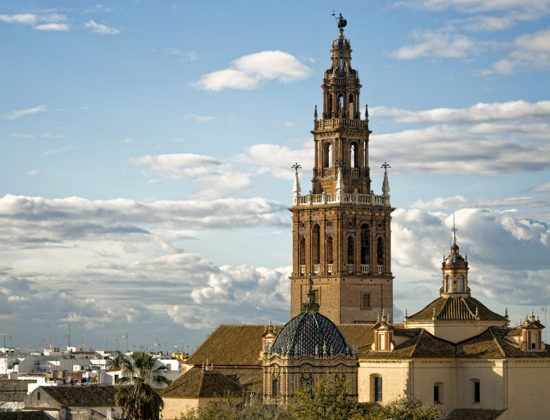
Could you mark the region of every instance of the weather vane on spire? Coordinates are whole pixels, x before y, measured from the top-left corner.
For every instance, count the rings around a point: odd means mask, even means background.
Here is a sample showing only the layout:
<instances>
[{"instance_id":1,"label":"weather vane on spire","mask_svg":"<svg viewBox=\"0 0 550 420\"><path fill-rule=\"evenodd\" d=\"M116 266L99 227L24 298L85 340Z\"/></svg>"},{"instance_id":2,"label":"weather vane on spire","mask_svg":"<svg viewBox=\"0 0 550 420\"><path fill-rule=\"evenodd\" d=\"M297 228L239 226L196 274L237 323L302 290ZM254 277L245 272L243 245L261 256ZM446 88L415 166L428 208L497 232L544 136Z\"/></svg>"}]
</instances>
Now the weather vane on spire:
<instances>
[{"instance_id":1,"label":"weather vane on spire","mask_svg":"<svg viewBox=\"0 0 550 420\"><path fill-rule=\"evenodd\" d=\"M338 26L339 29L341 30L345 27L347 26L347 22L343 17L341 13L340 13L338 18L337 19L336 14L334 10L333 9L332 16L336 19Z\"/></svg>"},{"instance_id":2,"label":"weather vane on spire","mask_svg":"<svg viewBox=\"0 0 550 420\"><path fill-rule=\"evenodd\" d=\"M455 226L455 214L453 210L453 226L452 230L453 236L453 245L456 245L456 234L457 230Z\"/></svg>"},{"instance_id":3,"label":"weather vane on spire","mask_svg":"<svg viewBox=\"0 0 550 420\"><path fill-rule=\"evenodd\" d=\"M391 166L388 162L384 162L381 166L382 169L383 167L386 172L387 170L387 169L391 168Z\"/></svg>"},{"instance_id":4,"label":"weather vane on spire","mask_svg":"<svg viewBox=\"0 0 550 420\"><path fill-rule=\"evenodd\" d=\"M296 174L298 171L298 170L302 168L301 165L296 162L292 165L292 167L291 168L295 170Z\"/></svg>"}]
</instances>

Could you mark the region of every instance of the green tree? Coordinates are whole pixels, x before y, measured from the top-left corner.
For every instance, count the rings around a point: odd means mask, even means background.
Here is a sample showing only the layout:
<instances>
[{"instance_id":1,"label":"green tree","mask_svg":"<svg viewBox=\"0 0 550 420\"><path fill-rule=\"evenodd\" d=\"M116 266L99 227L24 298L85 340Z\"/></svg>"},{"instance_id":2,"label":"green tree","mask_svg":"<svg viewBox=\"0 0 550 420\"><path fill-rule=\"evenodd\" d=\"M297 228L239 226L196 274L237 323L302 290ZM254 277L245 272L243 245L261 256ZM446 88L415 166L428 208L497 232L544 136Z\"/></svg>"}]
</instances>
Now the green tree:
<instances>
[{"instance_id":1,"label":"green tree","mask_svg":"<svg viewBox=\"0 0 550 420\"><path fill-rule=\"evenodd\" d=\"M138 420L158 420L163 406L162 398L152 388L151 384L168 384L170 381L161 374L166 369L164 366L156 367L156 359L150 355L144 352L134 352L130 360L125 358L121 362L122 366L121 377L117 382L117 389L115 395L115 399L117 406L121 407L125 419Z\"/></svg>"},{"instance_id":2,"label":"green tree","mask_svg":"<svg viewBox=\"0 0 550 420\"><path fill-rule=\"evenodd\" d=\"M366 416L365 420L384 420L388 419L401 420L434 420L439 418L441 414L439 410L434 406L424 405L419 399L403 397L370 412Z\"/></svg>"},{"instance_id":3,"label":"green tree","mask_svg":"<svg viewBox=\"0 0 550 420\"><path fill-rule=\"evenodd\" d=\"M123 354L117 352L114 356L106 358L106 368L109 370L121 370L126 360Z\"/></svg>"},{"instance_id":4,"label":"green tree","mask_svg":"<svg viewBox=\"0 0 550 420\"><path fill-rule=\"evenodd\" d=\"M347 382L343 380L331 380L327 379L318 382L311 388L302 387L294 396L290 402L288 408L292 420L341 420L360 419L361 417L357 403L347 397Z\"/></svg>"}]
</instances>

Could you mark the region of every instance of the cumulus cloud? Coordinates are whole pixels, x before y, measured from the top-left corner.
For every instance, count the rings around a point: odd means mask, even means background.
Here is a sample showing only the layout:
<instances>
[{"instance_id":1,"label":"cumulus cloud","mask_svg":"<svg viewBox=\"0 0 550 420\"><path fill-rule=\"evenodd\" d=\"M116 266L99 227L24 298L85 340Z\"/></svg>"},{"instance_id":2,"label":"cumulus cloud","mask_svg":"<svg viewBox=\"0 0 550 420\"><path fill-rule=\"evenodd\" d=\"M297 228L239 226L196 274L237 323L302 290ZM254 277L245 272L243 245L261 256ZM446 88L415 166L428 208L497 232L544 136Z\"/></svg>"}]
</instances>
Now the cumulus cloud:
<instances>
[{"instance_id":1,"label":"cumulus cloud","mask_svg":"<svg viewBox=\"0 0 550 420\"><path fill-rule=\"evenodd\" d=\"M92 18L89 21L84 24L84 27L92 30L92 32L102 35L115 35L120 33L121 31L118 29L114 27L107 26L107 25L95 22Z\"/></svg>"},{"instance_id":2,"label":"cumulus cloud","mask_svg":"<svg viewBox=\"0 0 550 420\"><path fill-rule=\"evenodd\" d=\"M484 72L484 74L498 73L507 75L524 72L538 71L542 71L550 69L550 29L546 29L535 33L521 35L515 39L513 50L504 58L494 63L491 69Z\"/></svg>"},{"instance_id":3,"label":"cumulus cloud","mask_svg":"<svg viewBox=\"0 0 550 420\"><path fill-rule=\"evenodd\" d=\"M379 117L388 117L398 122L407 123L432 123L445 124L481 122L508 121L515 120L519 123L526 119L532 120L537 119L543 121L547 120L550 116L550 101L542 101L531 103L522 100L498 103L478 103L472 106L464 108L438 108L422 111L411 111L398 108L376 107L368 109L372 116Z\"/></svg>"},{"instance_id":4,"label":"cumulus cloud","mask_svg":"<svg viewBox=\"0 0 550 420\"><path fill-rule=\"evenodd\" d=\"M199 184L199 188L195 191L195 196L204 198L221 197L226 197L250 187L252 184L250 180L249 174L237 169L226 163L212 157L201 155L187 153L181 154L148 155L131 159L131 162L136 165L146 166L152 175L175 179L189 179Z\"/></svg>"},{"instance_id":5,"label":"cumulus cloud","mask_svg":"<svg viewBox=\"0 0 550 420\"><path fill-rule=\"evenodd\" d=\"M34 30L49 31L68 31L70 28L68 24L64 23L66 20L66 16L61 14L30 14L16 14L12 15L0 14L0 21L8 23L14 23L32 26Z\"/></svg>"},{"instance_id":6,"label":"cumulus cloud","mask_svg":"<svg viewBox=\"0 0 550 420\"><path fill-rule=\"evenodd\" d=\"M25 116L32 115L38 113L47 111L46 106L44 105L40 105L35 107L25 109L17 110L12 111L7 113L2 116L4 119L8 119L11 120L20 118Z\"/></svg>"},{"instance_id":7,"label":"cumulus cloud","mask_svg":"<svg viewBox=\"0 0 550 420\"><path fill-rule=\"evenodd\" d=\"M249 90L258 88L261 83L265 81L276 80L286 83L307 78L312 73L310 69L296 58L290 54L285 52L275 50L273 51L265 51L243 56L231 62L230 67L225 69L203 75L195 84L197 86L203 89L213 91L219 91L227 88L243 90Z\"/></svg>"},{"instance_id":8,"label":"cumulus cloud","mask_svg":"<svg viewBox=\"0 0 550 420\"><path fill-rule=\"evenodd\" d=\"M371 147L372 161L392 161L393 171L403 171L495 175L526 171L544 170L550 167L545 158L550 152L550 143L539 141L549 139L547 119L550 115L550 101L530 103L523 101L486 104L480 103L464 108L440 108L418 111L405 110L396 108L373 107L370 114L379 118L388 118L400 124L416 124L415 128L372 136L373 145L380 144L381 147ZM419 124L426 127L417 128Z\"/></svg>"},{"instance_id":9,"label":"cumulus cloud","mask_svg":"<svg viewBox=\"0 0 550 420\"><path fill-rule=\"evenodd\" d=\"M536 199L532 197L513 197L502 199L468 199L462 196L458 195L457 196L447 197L438 197L427 201L419 200L411 204L411 208L430 209L449 209L472 208L496 208L501 207L508 208L529 207L550 206L550 201L542 199Z\"/></svg>"},{"instance_id":10,"label":"cumulus cloud","mask_svg":"<svg viewBox=\"0 0 550 420\"><path fill-rule=\"evenodd\" d=\"M550 287L545 279L550 275L550 260L546 257L550 251L550 228L546 223L524 217L520 214L489 209L462 209L455 212L456 224L458 231L458 242L462 254L467 255L470 263L470 285L474 296L494 298L505 304L517 303L535 305L546 304L550 298ZM437 290L440 285L440 273L441 255L449 253L450 230L453 222L453 216L448 214L427 212L417 209L410 210L398 209L393 213L392 226L392 256L394 260L394 271L399 281L405 283L406 279L400 277L400 271L416 270L418 275L424 273L424 281L414 282L420 286L428 286Z\"/></svg>"},{"instance_id":11,"label":"cumulus cloud","mask_svg":"<svg viewBox=\"0 0 550 420\"><path fill-rule=\"evenodd\" d=\"M423 129L409 130L393 133L373 135L372 142L381 146L372 148L371 161L392 161L392 171L457 174L500 175L510 173L550 169L550 163L546 157L550 155L550 144L545 143L525 142L514 139L508 139L496 136L479 136L458 128L438 126Z\"/></svg>"},{"instance_id":12,"label":"cumulus cloud","mask_svg":"<svg viewBox=\"0 0 550 420\"><path fill-rule=\"evenodd\" d=\"M277 178L284 179L293 179L295 173L290 167L296 162L300 163L302 167L302 171L306 172L312 169L313 165L311 151L314 143L310 140L304 142L294 149L287 146L283 146L274 144L257 144L250 147L243 153L239 154L236 159L249 165L257 170L259 174L268 173ZM304 160L304 157L311 157L311 159Z\"/></svg>"},{"instance_id":13,"label":"cumulus cloud","mask_svg":"<svg viewBox=\"0 0 550 420\"><path fill-rule=\"evenodd\" d=\"M437 31L414 31L411 35L415 42L414 44L404 46L394 51L391 55L395 58L402 60L408 60L426 56L442 58L464 58L476 53L480 52L488 47L490 43L473 40L464 35L451 32Z\"/></svg>"},{"instance_id":14,"label":"cumulus cloud","mask_svg":"<svg viewBox=\"0 0 550 420\"><path fill-rule=\"evenodd\" d=\"M394 3L397 5L403 5L415 8L420 8L432 11L441 11L451 9L470 14L484 12L518 10L523 12L538 13L548 13L550 10L550 0L534 0L530 1L520 0L401 0Z\"/></svg>"},{"instance_id":15,"label":"cumulus cloud","mask_svg":"<svg viewBox=\"0 0 550 420\"><path fill-rule=\"evenodd\" d=\"M262 226L280 227L286 223L276 214L284 209L282 205L260 198L241 199L231 198L212 200L153 201L141 202L125 199L101 200L89 200L78 197L72 197L60 199L7 195L0 199L0 241L11 248L29 248L66 245L73 240L96 240L100 238L121 238L128 241L149 241L156 237L163 236L168 240L172 239L165 233L172 231L176 239L187 236L194 231L208 229L232 229L236 226L243 227Z\"/></svg>"}]
</instances>

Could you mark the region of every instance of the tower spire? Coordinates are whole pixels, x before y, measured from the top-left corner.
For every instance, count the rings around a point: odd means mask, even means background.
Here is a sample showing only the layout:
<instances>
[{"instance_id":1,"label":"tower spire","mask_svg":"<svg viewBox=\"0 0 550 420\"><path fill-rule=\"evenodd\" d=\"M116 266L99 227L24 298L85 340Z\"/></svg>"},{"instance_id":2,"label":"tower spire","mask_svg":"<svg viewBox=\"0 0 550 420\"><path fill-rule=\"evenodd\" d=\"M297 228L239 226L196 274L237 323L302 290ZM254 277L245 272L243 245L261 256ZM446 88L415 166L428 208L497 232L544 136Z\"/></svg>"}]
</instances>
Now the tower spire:
<instances>
[{"instance_id":1,"label":"tower spire","mask_svg":"<svg viewBox=\"0 0 550 420\"><path fill-rule=\"evenodd\" d=\"M452 230L453 236L453 246L455 246L457 245L456 236L457 228L456 230L455 219L455 213L453 210L453 226Z\"/></svg>"}]
</instances>

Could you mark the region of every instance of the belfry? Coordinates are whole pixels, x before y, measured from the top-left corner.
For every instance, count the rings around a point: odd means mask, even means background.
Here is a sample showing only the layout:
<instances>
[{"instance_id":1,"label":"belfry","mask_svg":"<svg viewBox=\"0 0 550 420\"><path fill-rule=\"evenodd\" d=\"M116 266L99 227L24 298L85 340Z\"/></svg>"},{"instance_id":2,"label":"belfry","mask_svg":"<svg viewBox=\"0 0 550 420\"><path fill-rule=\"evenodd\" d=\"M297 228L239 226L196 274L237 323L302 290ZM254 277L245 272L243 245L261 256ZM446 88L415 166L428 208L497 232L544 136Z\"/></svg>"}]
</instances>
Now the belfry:
<instances>
[{"instance_id":1,"label":"belfry","mask_svg":"<svg viewBox=\"0 0 550 420\"><path fill-rule=\"evenodd\" d=\"M308 299L308 275L313 277L313 289L320 312L337 324L374 322L382 312L393 322L393 278L391 270L391 208L387 170L390 166L384 162L384 178L381 195L375 195L371 188L368 147L370 135L367 106L363 119L360 110L360 92L361 86L357 70L352 68L350 41L344 37L345 20L340 17L339 34L332 42L330 68L325 71L323 81L323 107L320 117L315 106L313 137L314 165L311 192L302 195L298 175L299 164L294 165L295 177L291 210L293 214L293 268L291 276L291 318L299 314L303 305Z\"/></svg>"}]
</instances>

